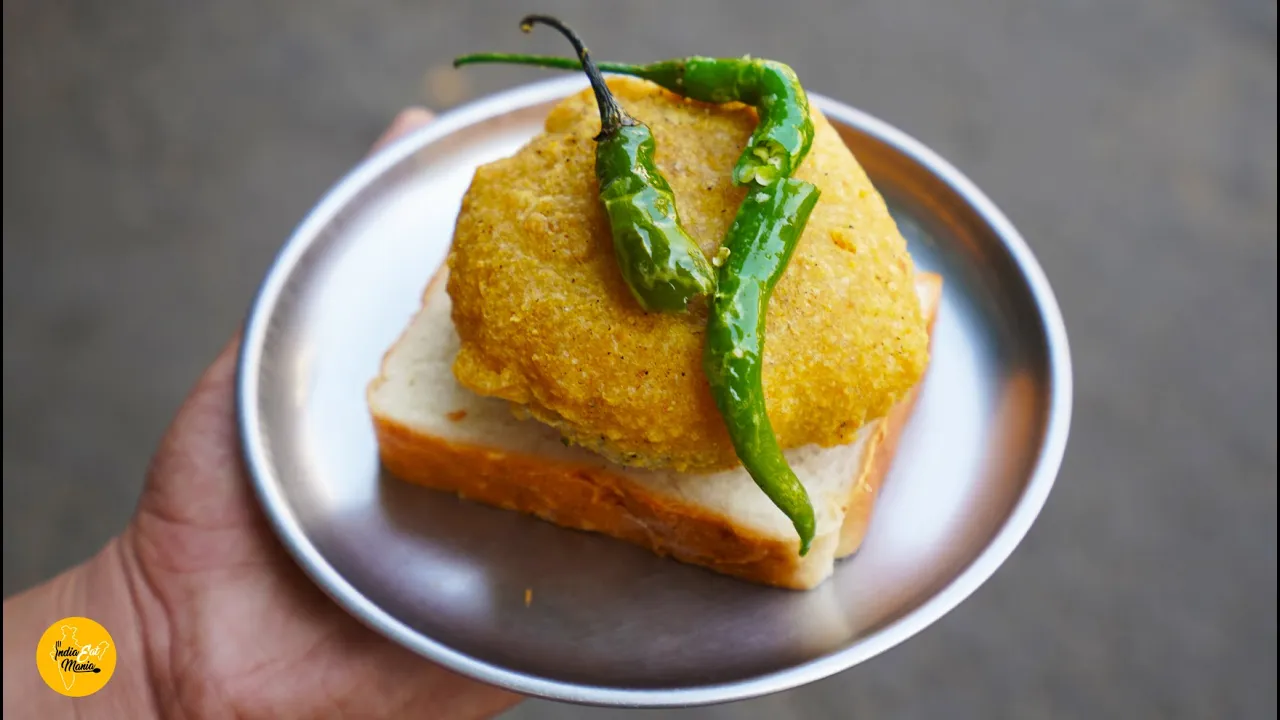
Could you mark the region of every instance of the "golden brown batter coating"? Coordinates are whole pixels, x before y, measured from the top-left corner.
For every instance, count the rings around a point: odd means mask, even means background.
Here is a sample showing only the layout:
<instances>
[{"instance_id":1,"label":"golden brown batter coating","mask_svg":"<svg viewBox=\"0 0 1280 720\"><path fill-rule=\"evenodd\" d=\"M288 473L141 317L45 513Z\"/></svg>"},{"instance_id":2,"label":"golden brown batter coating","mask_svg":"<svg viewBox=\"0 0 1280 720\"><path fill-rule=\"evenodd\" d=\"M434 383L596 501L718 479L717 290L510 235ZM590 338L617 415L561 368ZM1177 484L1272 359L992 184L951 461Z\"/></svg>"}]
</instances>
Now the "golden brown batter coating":
<instances>
[{"instance_id":1,"label":"golden brown batter coating","mask_svg":"<svg viewBox=\"0 0 1280 720\"><path fill-rule=\"evenodd\" d=\"M626 464L688 471L732 467L738 463L700 367L707 308L700 302L684 315L644 313L630 294L616 265L607 220L597 195L593 137L600 127L594 97L587 89L559 103L546 119L546 130L513 156L480 167L463 202L448 263L454 322L463 343L453 369L460 383L479 394L506 398L520 411L558 428L566 439ZM816 138L796 177L815 183L823 193L768 310L764 378L769 416L784 449L807 444L830 446L849 442L864 423L882 416L920 380L928 359L928 336L913 283L914 269L905 244L877 191L830 124L815 108ZM718 106L688 101L639 79L610 78L609 85L628 112L651 127L657 142L657 162L676 192L682 221L710 258L714 255L746 190L731 185L731 170L756 123L754 110L737 104Z\"/></svg>"}]
</instances>

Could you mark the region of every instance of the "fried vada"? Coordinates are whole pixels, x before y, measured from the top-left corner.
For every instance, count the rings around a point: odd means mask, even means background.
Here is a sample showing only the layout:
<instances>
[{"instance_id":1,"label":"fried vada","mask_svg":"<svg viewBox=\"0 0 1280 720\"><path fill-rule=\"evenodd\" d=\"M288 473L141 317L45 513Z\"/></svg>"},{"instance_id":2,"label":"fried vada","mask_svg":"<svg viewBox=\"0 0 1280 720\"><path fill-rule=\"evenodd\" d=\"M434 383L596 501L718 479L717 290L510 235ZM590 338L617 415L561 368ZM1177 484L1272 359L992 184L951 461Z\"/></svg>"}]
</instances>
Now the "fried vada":
<instances>
[{"instance_id":1,"label":"fried vada","mask_svg":"<svg viewBox=\"0 0 1280 720\"><path fill-rule=\"evenodd\" d=\"M699 473L732 468L739 464L700 366L707 306L697 302L684 314L646 313L635 302L618 271L593 171L593 138L600 128L595 98L585 90L559 103L549 114L543 132L510 157L480 166L464 199L447 262L452 321L461 343L452 370L458 382L473 393L507 401L515 413L553 427L564 439L624 466ZM921 379L929 361L929 332L915 286L916 274L905 243L880 195L830 123L814 108L815 140L796 177L816 184L823 192L787 269L774 291L767 319L763 380L769 417L783 448L846 446L866 424L885 417ZM632 115L651 128L658 143L657 162L675 192L683 224L713 260L746 190L731 183L732 168L757 121L753 109L739 104L712 105L684 99L643 80L611 77L608 85Z\"/></svg>"}]
</instances>

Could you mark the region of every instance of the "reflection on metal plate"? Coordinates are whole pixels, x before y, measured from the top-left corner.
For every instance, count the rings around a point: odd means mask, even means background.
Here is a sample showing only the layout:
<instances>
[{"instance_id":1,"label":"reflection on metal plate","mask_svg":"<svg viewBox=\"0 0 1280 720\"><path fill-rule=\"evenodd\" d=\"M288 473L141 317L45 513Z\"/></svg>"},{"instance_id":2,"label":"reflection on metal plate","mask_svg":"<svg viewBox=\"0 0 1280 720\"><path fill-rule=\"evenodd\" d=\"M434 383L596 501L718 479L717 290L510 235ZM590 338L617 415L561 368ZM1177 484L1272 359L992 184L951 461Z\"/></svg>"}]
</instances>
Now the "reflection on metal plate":
<instances>
[{"instance_id":1,"label":"reflection on metal plate","mask_svg":"<svg viewBox=\"0 0 1280 720\"><path fill-rule=\"evenodd\" d=\"M315 582L354 615L393 640L458 671L529 694L600 705L665 706L722 702L786 689L844 670L908 638L953 608L997 569L1026 532L1050 491L1064 449L1070 416L1071 374L1065 331L1051 291L1025 244L996 208L959 173L914 140L872 117L819 95L812 98L834 123L892 207L918 264L946 277L930 372L859 554L839 564L832 580L807 594L757 587L664 559L607 538L563 530L537 520L471 504L381 476L364 391L386 350L416 311L423 287L446 254L459 204L477 165L510 154L537 132L551 103L584 85L574 77L514 89L455 111L376 154L340 182L299 226L265 280L247 328L240 367L240 409L245 452L262 503L284 543Z\"/></svg>"}]
</instances>

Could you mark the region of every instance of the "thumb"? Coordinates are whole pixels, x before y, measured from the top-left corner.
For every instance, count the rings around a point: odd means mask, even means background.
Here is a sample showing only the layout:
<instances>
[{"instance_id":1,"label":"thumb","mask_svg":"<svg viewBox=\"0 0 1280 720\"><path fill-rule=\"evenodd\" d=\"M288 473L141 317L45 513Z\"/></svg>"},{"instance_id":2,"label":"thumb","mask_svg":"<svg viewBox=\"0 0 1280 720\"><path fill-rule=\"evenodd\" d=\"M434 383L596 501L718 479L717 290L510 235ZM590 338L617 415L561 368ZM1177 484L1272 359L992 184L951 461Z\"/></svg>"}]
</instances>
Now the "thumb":
<instances>
[{"instance_id":1,"label":"thumb","mask_svg":"<svg viewBox=\"0 0 1280 720\"><path fill-rule=\"evenodd\" d=\"M209 529L222 528L243 523L251 506L250 489L243 467L236 418L235 381L240 338L238 333L223 349L194 385L163 437L150 466L140 511L156 514L168 521Z\"/></svg>"}]
</instances>

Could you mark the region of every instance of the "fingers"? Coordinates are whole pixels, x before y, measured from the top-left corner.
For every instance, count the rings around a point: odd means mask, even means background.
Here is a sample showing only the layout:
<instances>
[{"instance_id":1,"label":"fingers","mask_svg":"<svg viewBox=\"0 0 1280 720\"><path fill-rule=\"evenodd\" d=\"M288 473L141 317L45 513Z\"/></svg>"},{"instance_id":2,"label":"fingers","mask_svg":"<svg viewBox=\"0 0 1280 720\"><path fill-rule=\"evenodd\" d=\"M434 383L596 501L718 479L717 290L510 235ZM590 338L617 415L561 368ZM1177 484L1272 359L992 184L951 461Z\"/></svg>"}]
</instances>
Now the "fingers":
<instances>
[{"instance_id":1,"label":"fingers","mask_svg":"<svg viewBox=\"0 0 1280 720\"><path fill-rule=\"evenodd\" d=\"M434 114L425 108L417 107L411 107L400 112L390 125L372 146L371 152L375 152L402 136L428 123L434 118Z\"/></svg>"},{"instance_id":2,"label":"fingers","mask_svg":"<svg viewBox=\"0 0 1280 720\"><path fill-rule=\"evenodd\" d=\"M241 526L247 521L250 489L245 481L239 447L235 385L238 351L240 342L238 333L225 347L193 387L165 434L151 463L147 485L139 507L142 514L162 517L168 521L204 528Z\"/></svg>"}]
</instances>

